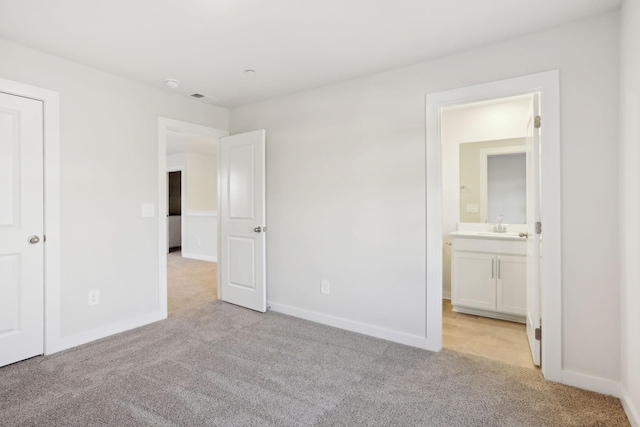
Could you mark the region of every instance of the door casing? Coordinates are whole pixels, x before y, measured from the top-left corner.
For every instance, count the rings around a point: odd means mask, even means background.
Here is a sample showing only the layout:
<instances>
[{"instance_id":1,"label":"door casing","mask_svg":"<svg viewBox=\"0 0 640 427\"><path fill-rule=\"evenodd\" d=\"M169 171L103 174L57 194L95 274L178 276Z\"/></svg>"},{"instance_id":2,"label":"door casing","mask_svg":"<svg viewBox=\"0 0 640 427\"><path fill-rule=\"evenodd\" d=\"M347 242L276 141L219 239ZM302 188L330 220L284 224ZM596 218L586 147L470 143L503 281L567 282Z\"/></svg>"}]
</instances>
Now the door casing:
<instances>
[{"instance_id":1,"label":"door casing","mask_svg":"<svg viewBox=\"0 0 640 427\"><path fill-rule=\"evenodd\" d=\"M542 347L542 373L548 380L562 382L562 336L561 215L560 93L559 88L559 70L554 70L530 75L428 94L426 98L426 307L426 327L427 349L438 352L442 347L442 183L441 107L520 95L536 92L541 92L541 109L543 117L542 138L542 212L545 235L541 249L545 257L540 274L542 291L541 306L541 316L543 320Z\"/></svg>"}]
</instances>

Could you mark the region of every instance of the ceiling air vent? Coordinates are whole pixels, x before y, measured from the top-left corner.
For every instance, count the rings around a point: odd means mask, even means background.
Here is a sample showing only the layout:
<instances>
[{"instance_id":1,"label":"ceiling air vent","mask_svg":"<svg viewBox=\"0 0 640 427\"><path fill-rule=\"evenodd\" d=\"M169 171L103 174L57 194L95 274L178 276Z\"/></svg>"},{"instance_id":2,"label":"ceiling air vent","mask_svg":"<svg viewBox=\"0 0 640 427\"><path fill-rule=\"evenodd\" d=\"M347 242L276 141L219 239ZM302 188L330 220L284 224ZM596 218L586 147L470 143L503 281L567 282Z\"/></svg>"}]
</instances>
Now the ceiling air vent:
<instances>
[{"instance_id":1,"label":"ceiling air vent","mask_svg":"<svg viewBox=\"0 0 640 427\"><path fill-rule=\"evenodd\" d=\"M208 95L199 93L195 93L190 95L192 97L204 102L211 104L215 104L216 101L218 101L218 98Z\"/></svg>"}]
</instances>

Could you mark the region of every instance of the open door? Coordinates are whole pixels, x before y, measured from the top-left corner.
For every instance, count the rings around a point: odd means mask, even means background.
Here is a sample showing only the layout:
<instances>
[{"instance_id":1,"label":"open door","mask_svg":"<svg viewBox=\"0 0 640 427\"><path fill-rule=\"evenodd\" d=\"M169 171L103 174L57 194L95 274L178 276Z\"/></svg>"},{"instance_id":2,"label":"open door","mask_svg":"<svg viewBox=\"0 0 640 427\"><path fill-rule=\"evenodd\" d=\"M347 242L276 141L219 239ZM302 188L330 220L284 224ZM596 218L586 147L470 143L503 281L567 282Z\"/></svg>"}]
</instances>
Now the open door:
<instances>
[{"instance_id":1,"label":"open door","mask_svg":"<svg viewBox=\"0 0 640 427\"><path fill-rule=\"evenodd\" d=\"M266 312L265 213L265 130L260 130L221 138L219 147L220 241L220 256L219 261L220 277L219 292L220 298L224 301L262 312Z\"/></svg>"},{"instance_id":2,"label":"open door","mask_svg":"<svg viewBox=\"0 0 640 427\"><path fill-rule=\"evenodd\" d=\"M540 139L540 123L539 94L533 94L531 111L527 126L527 177L528 181L527 208L527 302L526 325L527 335L535 366L541 366L541 334L540 303L540 266L541 258L540 253L541 237L541 209L540 202L541 198L540 161L541 148Z\"/></svg>"}]
</instances>

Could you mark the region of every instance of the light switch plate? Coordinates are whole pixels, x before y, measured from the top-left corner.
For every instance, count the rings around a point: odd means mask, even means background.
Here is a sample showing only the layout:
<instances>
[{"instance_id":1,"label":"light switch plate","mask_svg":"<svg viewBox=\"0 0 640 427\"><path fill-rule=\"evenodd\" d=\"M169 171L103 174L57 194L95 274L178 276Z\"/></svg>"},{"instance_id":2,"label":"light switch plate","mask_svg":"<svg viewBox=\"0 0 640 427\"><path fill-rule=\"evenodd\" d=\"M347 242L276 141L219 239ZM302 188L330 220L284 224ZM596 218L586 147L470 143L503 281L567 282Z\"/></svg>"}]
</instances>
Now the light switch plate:
<instances>
[{"instance_id":1,"label":"light switch plate","mask_svg":"<svg viewBox=\"0 0 640 427\"><path fill-rule=\"evenodd\" d=\"M466 213L477 213L479 212L479 208L478 204L466 204Z\"/></svg>"},{"instance_id":2,"label":"light switch plate","mask_svg":"<svg viewBox=\"0 0 640 427\"><path fill-rule=\"evenodd\" d=\"M151 218L155 216L155 206L152 204L143 204L141 210L141 216L144 218Z\"/></svg>"}]
</instances>

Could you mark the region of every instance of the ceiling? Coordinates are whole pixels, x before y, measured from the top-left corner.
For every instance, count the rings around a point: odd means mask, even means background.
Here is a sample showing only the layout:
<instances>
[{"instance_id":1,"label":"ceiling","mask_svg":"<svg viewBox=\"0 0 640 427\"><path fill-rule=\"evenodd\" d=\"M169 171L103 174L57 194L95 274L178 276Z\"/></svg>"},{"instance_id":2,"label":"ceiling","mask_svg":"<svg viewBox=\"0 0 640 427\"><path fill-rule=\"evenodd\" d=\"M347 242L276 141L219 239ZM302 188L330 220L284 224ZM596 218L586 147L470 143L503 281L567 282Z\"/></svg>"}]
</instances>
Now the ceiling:
<instances>
[{"instance_id":1,"label":"ceiling","mask_svg":"<svg viewBox=\"0 0 640 427\"><path fill-rule=\"evenodd\" d=\"M217 138L210 136L205 136L191 133L168 130L167 133L167 145L166 149L167 155L190 152L191 153L200 153L204 154L217 155L218 142Z\"/></svg>"},{"instance_id":2,"label":"ceiling","mask_svg":"<svg viewBox=\"0 0 640 427\"><path fill-rule=\"evenodd\" d=\"M186 96L196 92L217 98L215 104L230 108L420 62L577 20L619 7L621 0L331 0L121 0L98 1L76 0L0 0L0 38L15 42L167 90L163 83L166 78L175 78L183 83L175 91ZM246 69L256 70L254 75L245 74Z\"/></svg>"}]
</instances>

